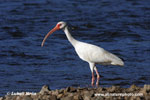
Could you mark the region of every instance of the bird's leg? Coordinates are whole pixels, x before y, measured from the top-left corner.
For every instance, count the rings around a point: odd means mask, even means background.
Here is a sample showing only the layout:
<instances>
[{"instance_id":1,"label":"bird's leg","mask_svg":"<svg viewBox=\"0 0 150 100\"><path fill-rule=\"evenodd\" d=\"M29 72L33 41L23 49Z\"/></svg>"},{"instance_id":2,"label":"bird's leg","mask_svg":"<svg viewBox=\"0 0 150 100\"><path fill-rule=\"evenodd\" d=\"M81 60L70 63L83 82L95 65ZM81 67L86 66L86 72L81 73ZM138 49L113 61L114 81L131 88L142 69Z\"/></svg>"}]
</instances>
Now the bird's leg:
<instances>
[{"instance_id":1,"label":"bird's leg","mask_svg":"<svg viewBox=\"0 0 150 100\"><path fill-rule=\"evenodd\" d=\"M95 73L96 71L97 79L96 85L98 88L99 84L100 76L96 67L94 67Z\"/></svg>"},{"instance_id":2,"label":"bird's leg","mask_svg":"<svg viewBox=\"0 0 150 100\"><path fill-rule=\"evenodd\" d=\"M94 76L94 68L95 64L93 63L89 63L90 68L92 73L92 76L91 85L94 86L95 77Z\"/></svg>"},{"instance_id":3,"label":"bird's leg","mask_svg":"<svg viewBox=\"0 0 150 100\"><path fill-rule=\"evenodd\" d=\"M94 76L94 70L92 73L92 80L91 85L94 86L95 77Z\"/></svg>"}]
</instances>

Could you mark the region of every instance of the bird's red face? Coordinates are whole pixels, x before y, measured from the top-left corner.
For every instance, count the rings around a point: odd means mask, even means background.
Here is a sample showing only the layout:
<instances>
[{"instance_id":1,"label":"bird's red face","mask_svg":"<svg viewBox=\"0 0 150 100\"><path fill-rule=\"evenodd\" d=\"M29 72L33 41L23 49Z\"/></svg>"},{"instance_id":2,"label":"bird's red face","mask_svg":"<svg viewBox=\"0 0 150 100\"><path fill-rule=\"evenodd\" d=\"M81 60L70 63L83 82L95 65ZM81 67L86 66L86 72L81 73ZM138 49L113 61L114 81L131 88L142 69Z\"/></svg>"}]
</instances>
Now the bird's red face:
<instances>
[{"instance_id":1,"label":"bird's red face","mask_svg":"<svg viewBox=\"0 0 150 100\"><path fill-rule=\"evenodd\" d=\"M49 31L43 40L41 46L43 47L44 44L46 40L51 34L57 30L58 30L62 29L60 28L61 24L57 24L51 31Z\"/></svg>"}]
</instances>

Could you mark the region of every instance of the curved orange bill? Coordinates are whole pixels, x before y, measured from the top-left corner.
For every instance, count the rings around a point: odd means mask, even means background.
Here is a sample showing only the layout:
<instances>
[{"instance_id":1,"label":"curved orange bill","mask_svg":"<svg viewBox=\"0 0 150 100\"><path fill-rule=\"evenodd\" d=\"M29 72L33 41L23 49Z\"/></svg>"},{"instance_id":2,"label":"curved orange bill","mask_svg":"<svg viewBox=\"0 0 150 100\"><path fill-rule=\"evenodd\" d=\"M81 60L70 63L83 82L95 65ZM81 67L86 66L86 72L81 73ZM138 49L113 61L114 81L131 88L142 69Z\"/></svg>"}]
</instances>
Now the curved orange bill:
<instances>
[{"instance_id":1,"label":"curved orange bill","mask_svg":"<svg viewBox=\"0 0 150 100\"><path fill-rule=\"evenodd\" d=\"M51 34L57 30L59 30L59 27L58 26L54 27L51 31L50 30L44 38L42 42L41 46L42 48L46 40Z\"/></svg>"}]
</instances>

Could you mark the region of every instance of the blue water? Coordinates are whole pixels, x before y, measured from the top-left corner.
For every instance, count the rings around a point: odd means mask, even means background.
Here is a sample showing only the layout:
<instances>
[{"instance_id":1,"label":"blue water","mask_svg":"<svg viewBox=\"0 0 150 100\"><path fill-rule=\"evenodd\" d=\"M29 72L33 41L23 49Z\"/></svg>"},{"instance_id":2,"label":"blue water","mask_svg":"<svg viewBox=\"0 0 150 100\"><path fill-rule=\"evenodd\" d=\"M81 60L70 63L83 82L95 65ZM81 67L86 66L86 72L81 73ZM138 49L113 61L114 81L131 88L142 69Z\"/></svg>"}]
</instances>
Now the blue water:
<instances>
[{"instance_id":1,"label":"blue water","mask_svg":"<svg viewBox=\"0 0 150 100\"><path fill-rule=\"evenodd\" d=\"M80 87L90 87L91 75L89 64L79 59L74 50L72 46L68 41L63 31L58 31L56 32L48 38L43 48L40 46L43 39L47 32L55 26L57 22L62 20L68 22L72 29L72 34L76 39L103 47L105 49L117 55L125 61L125 67L113 66L105 66L97 65L99 72L101 76L100 82L100 86L107 86L118 85L122 87L128 87L132 84L135 84L139 86L143 86L145 84L150 84L150 14L150 1L146 0L77 0L0 0L0 95L4 95L8 92L22 92L24 91L31 92L29 91L36 92L40 91L41 87L46 84L50 86L51 89L55 89L64 88L68 86Z\"/></svg>"}]
</instances>

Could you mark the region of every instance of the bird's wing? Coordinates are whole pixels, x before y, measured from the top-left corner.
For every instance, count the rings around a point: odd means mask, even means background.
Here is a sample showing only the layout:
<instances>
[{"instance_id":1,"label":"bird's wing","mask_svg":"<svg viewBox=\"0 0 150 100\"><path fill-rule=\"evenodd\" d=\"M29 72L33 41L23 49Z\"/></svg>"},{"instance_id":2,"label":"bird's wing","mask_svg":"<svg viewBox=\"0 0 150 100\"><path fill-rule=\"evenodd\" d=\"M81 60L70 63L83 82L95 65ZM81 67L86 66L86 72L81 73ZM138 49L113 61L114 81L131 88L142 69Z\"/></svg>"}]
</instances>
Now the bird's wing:
<instances>
[{"instance_id":1,"label":"bird's wing","mask_svg":"<svg viewBox=\"0 0 150 100\"><path fill-rule=\"evenodd\" d=\"M116 65L123 66L124 64L124 63L120 58L113 54L107 51L106 50L105 57L105 58L111 61L111 65Z\"/></svg>"},{"instance_id":2,"label":"bird's wing","mask_svg":"<svg viewBox=\"0 0 150 100\"><path fill-rule=\"evenodd\" d=\"M113 54L107 51L102 48L95 45L89 44L88 43L80 42L75 48L76 51L78 55L81 59L85 61L99 64L108 65L123 65L123 62L120 58Z\"/></svg>"},{"instance_id":3,"label":"bird's wing","mask_svg":"<svg viewBox=\"0 0 150 100\"><path fill-rule=\"evenodd\" d=\"M79 44L75 46L75 49L78 55L81 59L86 61L89 62L96 62L100 60L101 60L103 61L103 57L102 57L104 50L104 49L94 45L82 42L79 43Z\"/></svg>"},{"instance_id":4,"label":"bird's wing","mask_svg":"<svg viewBox=\"0 0 150 100\"><path fill-rule=\"evenodd\" d=\"M113 54L107 51L102 48L95 45L89 44L87 50L88 48L87 52L88 50L88 54L90 61L96 63L106 65L118 65L123 66L124 64L122 60L120 58Z\"/></svg>"}]
</instances>

